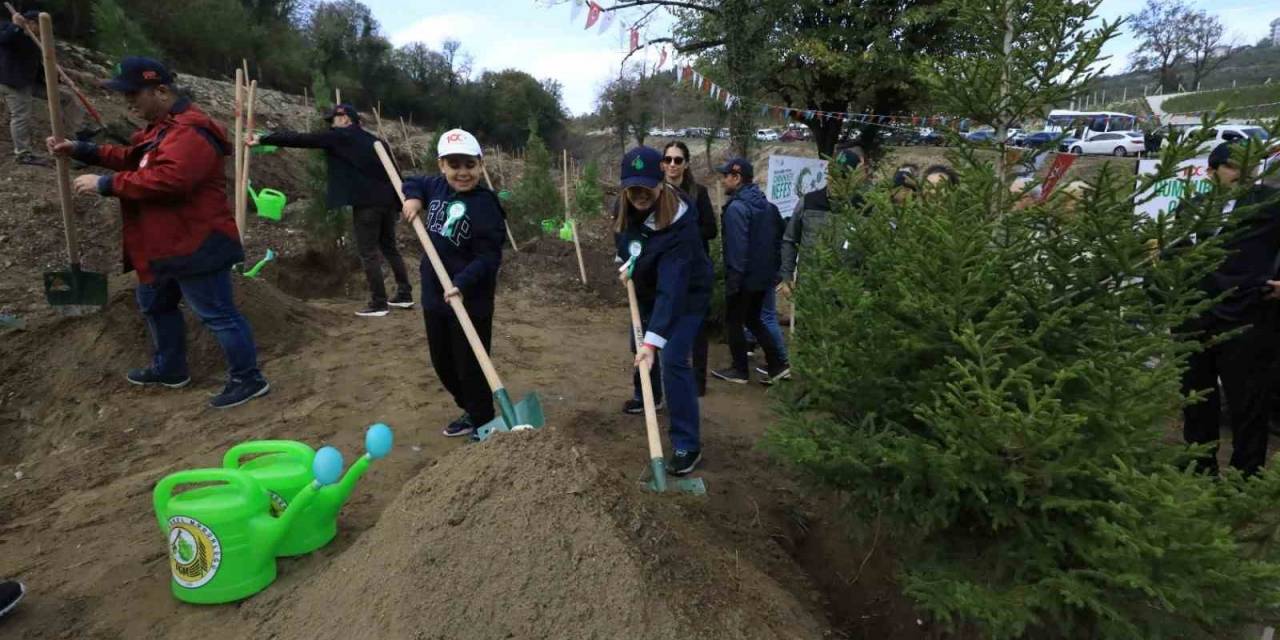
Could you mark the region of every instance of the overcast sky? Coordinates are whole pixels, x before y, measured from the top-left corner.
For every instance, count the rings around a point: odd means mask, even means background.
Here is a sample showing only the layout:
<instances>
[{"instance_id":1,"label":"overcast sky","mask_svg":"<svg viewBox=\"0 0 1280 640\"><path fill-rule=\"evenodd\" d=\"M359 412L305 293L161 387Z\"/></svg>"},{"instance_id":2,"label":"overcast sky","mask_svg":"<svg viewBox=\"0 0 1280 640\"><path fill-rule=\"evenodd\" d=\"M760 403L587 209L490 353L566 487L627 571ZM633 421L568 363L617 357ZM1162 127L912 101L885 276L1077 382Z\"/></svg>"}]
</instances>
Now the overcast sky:
<instances>
[{"instance_id":1,"label":"overcast sky","mask_svg":"<svg viewBox=\"0 0 1280 640\"><path fill-rule=\"evenodd\" d=\"M489 0L467 3L441 3L404 0L365 0L396 46L419 40L437 50L445 39L461 40L464 52L472 57L477 70L517 68L539 78L553 78L562 84L565 106L575 115L593 111L600 86L617 75L626 44L616 22L606 35L597 28L585 32L586 11L571 23L569 5L547 6L549 0ZM1269 0L1190 0L1192 4L1219 16L1229 32L1242 43L1253 44L1269 33L1269 22L1280 17L1280 2ZM1132 37L1124 33L1107 47L1112 73L1120 69L1136 44ZM1125 15L1139 10L1146 0L1103 0L1100 15L1108 19ZM645 38L662 36L671 23L667 20L653 22ZM644 15L640 8L621 11L621 22L633 21ZM647 52L650 66L658 61L658 51Z\"/></svg>"}]
</instances>

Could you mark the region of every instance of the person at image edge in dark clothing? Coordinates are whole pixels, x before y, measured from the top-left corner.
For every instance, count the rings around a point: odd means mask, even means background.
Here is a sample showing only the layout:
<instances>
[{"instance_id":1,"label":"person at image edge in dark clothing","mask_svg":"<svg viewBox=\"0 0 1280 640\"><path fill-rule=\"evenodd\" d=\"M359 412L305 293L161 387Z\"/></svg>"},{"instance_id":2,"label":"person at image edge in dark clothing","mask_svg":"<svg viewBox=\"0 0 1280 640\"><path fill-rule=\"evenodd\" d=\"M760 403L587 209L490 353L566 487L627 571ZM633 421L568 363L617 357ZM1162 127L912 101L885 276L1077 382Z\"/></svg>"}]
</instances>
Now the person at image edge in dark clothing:
<instances>
[{"instance_id":1,"label":"person at image edge in dark clothing","mask_svg":"<svg viewBox=\"0 0 1280 640\"><path fill-rule=\"evenodd\" d=\"M133 135L131 146L100 145L47 138L49 152L116 171L111 175L80 175L73 181L76 194L114 197L120 202L125 269L137 272L136 299L147 323L155 352L150 366L127 372L129 383L179 388L188 384L184 320L178 304L184 301L216 337L229 364L229 379L224 389L208 403L219 410L236 406L268 393L270 387L260 372L251 327L233 304L231 267L244 259L238 229L226 194L225 160L232 148L224 128L173 89L174 76L161 63L142 57L127 57L120 63L118 75L103 86L124 94L131 113L149 123Z\"/></svg>"},{"instance_id":2,"label":"person at image edge in dark clothing","mask_svg":"<svg viewBox=\"0 0 1280 640\"><path fill-rule=\"evenodd\" d=\"M642 317L647 317L643 342L634 360L637 368L646 361L650 367L661 366L674 453L667 466L673 475L690 473L702 460L699 401L691 363L692 350L709 308L713 274L712 264L703 247L694 200L665 181L661 164L663 156L655 149L638 146L625 154L621 164L620 204L615 229L619 237L620 256L624 262L619 274L624 283L629 279L634 283ZM640 252L633 265L629 264L634 249Z\"/></svg>"},{"instance_id":3,"label":"person at image edge in dark clothing","mask_svg":"<svg viewBox=\"0 0 1280 640\"><path fill-rule=\"evenodd\" d=\"M352 206L353 229L370 292L370 302L357 315L368 317L387 316L390 307L409 308L413 307L412 288L403 259L396 245L395 229L400 201L374 149L378 138L362 128L357 110L350 104L335 105L326 116L332 128L320 133L277 132L249 140L251 145L263 144L282 147L323 149L326 155L327 169L327 185L326 204L331 209ZM382 257L389 263L397 285L397 295L388 300L382 269Z\"/></svg>"},{"instance_id":4,"label":"person at image edge in dark clothing","mask_svg":"<svg viewBox=\"0 0 1280 640\"><path fill-rule=\"evenodd\" d=\"M438 146L438 163L442 176L409 177L404 183L403 216L407 223L424 214L424 226L455 287L445 292L424 251L420 266L424 320L432 364L439 378L464 413L444 428L443 434L450 437L468 436L495 416L492 392L459 322L447 299L460 296L486 351L490 351L497 275L502 259L506 215L496 194L479 184L483 165L481 146L471 134L458 128L442 134Z\"/></svg>"},{"instance_id":5,"label":"person at image edge in dark clothing","mask_svg":"<svg viewBox=\"0 0 1280 640\"><path fill-rule=\"evenodd\" d=\"M15 608L25 595L26 591L24 585L17 581L7 580L5 581L0 581L0 618L4 617Z\"/></svg>"},{"instance_id":6,"label":"person at image edge in dark clothing","mask_svg":"<svg viewBox=\"0 0 1280 640\"><path fill-rule=\"evenodd\" d=\"M769 385L790 375L790 367L783 357L774 335L765 326L761 316L766 294L777 285L782 235L782 220L776 206L768 202L763 192L753 182L753 168L745 159L737 158L718 168L726 195L731 196L723 212L723 243L725 268L726 326L732 359L732 367L713 371L714 376L725 381L742 384L750 381L745 329L749 327L766 354L767 372L761 382Z\"/></svg>"},{"instance_id":7,"label":"person at image edge in dark clothing","mask_svg":"<svg viewBox=\"0 0 1280 640\"><path fill-rule=\"evenodd\" d=\"M1197 463L1204 472L1217 473L1218 465L1216 457L1222 397L1226 399L1233 436L1233 449L1229 464L1249 475L1260 472L1266 461L1271 395L1277 349L1276 300L1280 299L1280 280L1275 272L1280 244L1280 190L1256 184L1247 187L1239 197L1226 203L1222 213L1225 226L1216 232L1228 235L1223 246L1228 255L1220 266L1201 281L1201 288L1210 299L1226 293L1226 297L1183 328L1201 341L1202 350L1191 356L1183 380L1183 393L1208 390L1205 400L1184 408L1184 439L1191 444L1214 444L1211 452ZM1237 189L1249 179L1239 162L1231 158L1232 145L1223 142L1209 154L1210 175L1215 189ZM1219 342L1222 334L1243 328L1243 332Z\"/></svg>"}]
</instances>

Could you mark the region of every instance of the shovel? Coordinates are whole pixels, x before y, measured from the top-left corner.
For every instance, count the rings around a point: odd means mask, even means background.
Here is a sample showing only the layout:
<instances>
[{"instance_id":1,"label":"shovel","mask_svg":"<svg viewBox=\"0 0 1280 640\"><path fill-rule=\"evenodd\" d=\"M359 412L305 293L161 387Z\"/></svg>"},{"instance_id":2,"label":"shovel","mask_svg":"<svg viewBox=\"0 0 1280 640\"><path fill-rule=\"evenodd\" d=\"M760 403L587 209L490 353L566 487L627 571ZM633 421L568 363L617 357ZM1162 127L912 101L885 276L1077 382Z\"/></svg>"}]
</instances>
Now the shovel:
<instances>
[{"instance_id":1,"label":"shovel","mask_svg":"<svg viewBox=\"0 0 1280 640\"><path fill-rule=\"evenodd\" d=\"M678 491L701 496L706 495L706 486L702 478L676 478L673 483L669 483L667 475L650 375L651 367L646 363L640 366L640 378L650 459L649 469L652 475L648 485L649 490L659 493L665 493L672 484ZM626 283L629 303L634 343L637 353L642 349L644 334L634 284L628 276ZM631 258L627 266L628 274L633 267L640 252L640 243L633 243L630 248Z\"/></svg>"},{"instance_id":2,"label":"shovel","mask_svg":"<svg viewBox=\"0 0 1280 640\"><path fill-rule=\"evenodd\" d=\"M453 297L448 300L456 315L489 385L500 411L500 416L476 429L473 439L483 441L495 433L540 428L546 424L539 397L536 393L531 393L514 406L474 327L463 302L459 297ZM444 290L453 288L452 282L419 216L414 219L412 225ZM374 142L375 149L394 188L403 203L404 199L400 175L387 151L381 142Z\"/></svg>"},{"instance_id":3,"label":"shovel","mask_svg":"<svg viewBox=\"0 0 1280 640\"><path fill-rule=\"evenodd\" d=\"M50 305L63 308L67 311L87 311L83 307L101 307L107 303L107 281L104 274L81 270L79 236L75 225L68 157L56 155L58 188L69 261L69 270L44 273L43 280L46 298ZM52 97L48 101L53 138L60 140L65 139L60 103L57 97L58 78L52 22L48 13L40 13L39 20L47 93Z\"/></svg>"}]
</instances>

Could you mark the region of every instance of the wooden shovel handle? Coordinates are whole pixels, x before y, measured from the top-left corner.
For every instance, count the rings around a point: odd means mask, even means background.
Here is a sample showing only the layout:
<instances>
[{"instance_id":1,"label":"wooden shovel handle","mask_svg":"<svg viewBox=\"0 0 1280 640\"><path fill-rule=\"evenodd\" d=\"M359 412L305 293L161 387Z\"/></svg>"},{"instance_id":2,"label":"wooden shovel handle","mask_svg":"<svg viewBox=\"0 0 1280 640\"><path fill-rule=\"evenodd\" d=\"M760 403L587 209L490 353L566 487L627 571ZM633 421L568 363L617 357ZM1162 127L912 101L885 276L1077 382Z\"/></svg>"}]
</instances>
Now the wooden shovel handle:
<instances>
[{"instance_id":1,"label":"wooden shovel handle","mask_svg":"<svg viewBox=\"0 0 1280 640\"><path fill-rule=\"evenodd\" d=\"M241 164L242 162L239 190L237 196L239 205L238 210L240 217L237 221L242 243L245 234L247 223L247 208L248 188L252 155L243 138L235 143L241 147ZM246 101L244 135L249 135L253 133L257 80L249 82Z\"/></svg>"},{"instance_id":2,"label":"wooden shovel handle","mask_svg":"<svg viewBox=\"0 0 1280 640\"><path fill-rule=\"evenodd\" d=\"M656 404L650 376L651 368L648 364L641 364L640 369L640 378L650 459L658 459L663 457L663 453L656 411ZM629 278L626 283L629 303L634 342L637 353L643 348L643 327L640 316L638 303L634 285Z\"/></svg>"},{"instance_id":3,"label":"wooden shovel handle","mask_svg":"<svg viewBox=\"0 0 1280 640\"><path fill-rule=\"evenodd\" d=\"M58 98L58 82L54 35L51 16L47 13L41 13L38 18L41 35L40 41L42 52L52 133L55 140L66 140L66 134L64 129L60 102ZM79 237L74 218L74 202L72 196L69 161L67 157L59 155L55 157L60 204L64 223L65 235L70 264L78 269L80 262L80 246Z\"/></svg>"},{"instance_id":4,"label":"wooden shovel handle","mask_svg":"<svg viewBox=\"0 0 1280 640\"><path fill-rule=\"evenodd\" d=\"M505 388L493 365L460 297L451 297L449 302L480 365L492 392L496 393ZM412 225L445 292L454 287L439 255L430 239L420 216L414 218ZM405 201L400 175L387 151L380 141L374 143L375 149L393 186L402 203Z\"/></svg>"}]
</instances>

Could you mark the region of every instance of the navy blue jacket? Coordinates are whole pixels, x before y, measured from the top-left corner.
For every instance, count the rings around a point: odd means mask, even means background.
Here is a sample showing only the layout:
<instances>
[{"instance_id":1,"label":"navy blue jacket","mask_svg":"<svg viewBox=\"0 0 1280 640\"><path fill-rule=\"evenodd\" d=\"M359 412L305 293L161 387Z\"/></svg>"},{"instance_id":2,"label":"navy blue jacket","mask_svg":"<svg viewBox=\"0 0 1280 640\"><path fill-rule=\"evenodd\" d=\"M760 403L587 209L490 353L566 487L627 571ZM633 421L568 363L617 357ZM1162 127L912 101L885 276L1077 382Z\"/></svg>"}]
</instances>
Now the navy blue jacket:
<instances>
[{"instance_id":1,"label":"navy blue jacket","mask_svg":"<svg viewBox=\"0 0 1280 640\"><path fill-rule=\"evenodd\" d=\"M12 22L7 22L0 26L0 83L15 89L25 89L43 82L42 63L42 53L27 34L23 33L23 29ZM29 11L23 16L30 20L36 20L39 12Z\"/></svg>"},{"instance_id":2,"label":"navy blue jacket","mask_svg":"<svg viewBox=\"0 0 1280 640\"><path fill-rule=\"evenodd\" d=\"M417 199L423 201L424 209L421 215L429 236L455 286L461 291L468 313L477 317L493 315L497 275L502 260L502 248L505 237L505 213L496 194L480 185L464 193L454 192L443 176L408 177L403 183L405 199ZM429 313L453 313L443 298L443 289L424 251L420 270L422 279L422 303ZM462 217L455 225L452 237L443 235L444 225L451 209L461 204Z\"/></svg>"},{"instance_id":3,"label":"navy blue jacket","mask_svg":"<svg viewBox=\"0 0 1280 640\"><path fill-rule=\"evenodd\" d=\"M780 263L781 242L784 223L776 206L771 204L757 185L749 184L740 188L725 206L723 218L723 250L726 272L726 294L733 295L742 291L758 292L767 290L775 286Z\"/></svg>"},{"instance_id":4,"label":"navy blue jacket","mask_svg":"<svg viewBox=\"0 0 1280 640\"><path fill-rule=\"evenodd\" d=\"M675 324L680 318L691 315L704 315L708 312L714 268L702 247L702 237L696 204L686 195L676 190L682 201L681 211L671 225L659 230L650 227L651 219L628 219L626 229L617 237L619 257L625 260L630 258L629 248L632 241L640 240L642 251L632 272L632 277L640 304L649 310L645 342L661 349L671 337Z\"/></svg>"},{"instance_id":5,"label":"navy blue jacket","mask_svg":"<svg viewBox=\"0 0 1280 640\"><path fill-rule=\"evenodd\" d=\"M326 153L327 173L326 205L331 209L346 207L399 209L399 200L374 147L377 137L358 126L335 127L323 132L312 133L276 132L263 137L261 144L283 147L323 149Z\"/></svg>"}]
</instances>

